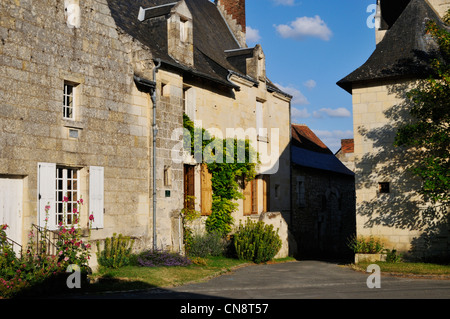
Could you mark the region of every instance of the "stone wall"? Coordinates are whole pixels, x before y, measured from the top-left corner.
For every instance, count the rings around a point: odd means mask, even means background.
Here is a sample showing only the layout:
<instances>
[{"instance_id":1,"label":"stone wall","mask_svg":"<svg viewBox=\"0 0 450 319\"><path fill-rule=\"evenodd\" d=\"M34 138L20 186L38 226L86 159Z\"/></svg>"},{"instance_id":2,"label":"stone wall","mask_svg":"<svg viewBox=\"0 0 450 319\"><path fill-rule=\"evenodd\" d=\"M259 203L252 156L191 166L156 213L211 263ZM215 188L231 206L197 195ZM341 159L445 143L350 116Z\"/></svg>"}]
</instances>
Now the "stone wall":
<instances>
[{"instance_id":1,"label":"stone wall","mask_svg":"<svg viewBox=\"0 0 450 319\"><path fill-rule=\"evenodd\" d=\"M1 3L0 21L0 175L24 178L23 241L31 224L37 222L38 206L37 181L37 162L47 162L80 169L81 192L86 203L82 215L82 225L86 223L89 210L89 166L100 166L104 168L104 228L92 231L92 239L100 239L121 233L139 238L136 246L145 247L151 242L152 221L151 217L150 180L151 101L148 94L138 91L133 80L134 71L139 71L141 75L151 79L151 57L147 50L119 31L110 15L106 0L92 0L80 1L80 27L69 27L65 15L64 1L5 0ZM64 80L77 84L76 116L75 120L62 120L62 108ZM78 138L69 137L69 130L77 130ZM159 124L164 138L164 125Z\"/></svg>"},{"instance_id":2,"label":"stone wall","mask_svg":"<svg viewBox=\"0 0 450 319\"><path fill-rule=\"evenodd\" d=\"M405 94L415 82L409 81L402 82L387 82L376 85L361 87L353 87L353 101L356 180L357 234L366 236L373 235L381 238L385 241L387 248L394 249L418 258L448 253L450 240L448 223L442 215L446 213L424 202L418 192L421 187L421 181L411 174L408 170L415 161L416 157L413 151L408 151L399 147L394 147L394 141L397 127L409 119L409 106L405 101ZM390 189L381 188L386 184Z\"/></svg>"},{"instance_id":3,"label":"stone wall","mask_svg":"<svg viewBox=\"0 0 450 319\"><path fill-rule=\"evenodd\" d=\"M353 177L294 165L292 171L292 233L297 243L298 257L303 258L313 257L318 258L347 258L352 257L347 245L349 239L355 232L355 189Z\"/></svg>"}]
</instances>

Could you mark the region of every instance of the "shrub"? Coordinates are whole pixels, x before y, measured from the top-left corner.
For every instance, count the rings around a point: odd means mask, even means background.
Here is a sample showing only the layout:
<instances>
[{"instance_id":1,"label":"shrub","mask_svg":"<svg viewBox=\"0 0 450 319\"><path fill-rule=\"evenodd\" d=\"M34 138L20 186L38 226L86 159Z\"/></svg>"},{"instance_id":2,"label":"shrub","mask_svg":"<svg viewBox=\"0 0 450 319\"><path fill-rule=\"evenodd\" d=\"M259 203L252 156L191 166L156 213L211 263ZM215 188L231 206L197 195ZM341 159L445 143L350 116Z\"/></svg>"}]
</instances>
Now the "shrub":
<instances>
[{"instance_id":1,"label":"shrub","mask_svg":"<svg viewBox=\"0 0 450 319\"><path fill-rule=\"evenodd\" d=\"M134 240L121 234L116 237L116 233L114 233L112 238L105 238L104 248L105 249L101 250L99 241L97 244L97 257L99 265L104 267L111 268L119 268L130 264L131 252L134 244Z\"/></svg>"},{"instance_id":2,"label":"shrub","mask_svg":"<svg viewBox=\"0 0 450 319\"><path fill-rule=\"evenodd\" d=\"M261 263L266 262L274 258L282 246L282 242L277 231L274 230L272 225L268 225L261 221L255 222L248 219L245 226L240 223L238 230L233 237L233 241L238 259L252 261L256 263Z\"/></svg>"},{"instance_id":3,"label":"shrub","mask_svg":"<svg viewBox=\"0 0 450 319\"><path fill-rule=\"evenodd\" d=\"M402 255L397 253L397 252L394 248L393 250L389 250L387 251L386 262L397 263L402 261Z\"/></svg>"},{"instance_id":4,"label":"shrub","mask_svg":"<svg viewBox=\"0 0 450 319\"><path fill-rule=\"evenodd\" d=\"M191 264L191 260L186 257L182 256L178 254L162 250L149 250L141 253L137 255L136 261L137 259L137 264L143 267L159 267L163 266L167 267L178 266L187 266Z\"/></svg>"},{"instance_id":5,"label":"shrub","mask_svg":"<svg viewBox=\"0 0 450 319\"><path fill-rule=\"evenodd\" d=\"M226 250L227 244L226 240L222 237L220 233L216 232L211 232L213 233L209 233L198 235L193 236L191 242L188 252L189 256L197 257L218 256L224 255Z\"/></svg>"},{"instance_id":6,"label":"shrub","mask_svg":"<svg viewBox=\"0 0 450 319\"><path fill-rule=\"evenodd\" d=\"M353 250L354 253L369 254L381 253L384 249L384 245L381 239L370 236L369 238L362 236L355 236L350 239L348 243L348 247Z\"/></svg>"}]
</instances>

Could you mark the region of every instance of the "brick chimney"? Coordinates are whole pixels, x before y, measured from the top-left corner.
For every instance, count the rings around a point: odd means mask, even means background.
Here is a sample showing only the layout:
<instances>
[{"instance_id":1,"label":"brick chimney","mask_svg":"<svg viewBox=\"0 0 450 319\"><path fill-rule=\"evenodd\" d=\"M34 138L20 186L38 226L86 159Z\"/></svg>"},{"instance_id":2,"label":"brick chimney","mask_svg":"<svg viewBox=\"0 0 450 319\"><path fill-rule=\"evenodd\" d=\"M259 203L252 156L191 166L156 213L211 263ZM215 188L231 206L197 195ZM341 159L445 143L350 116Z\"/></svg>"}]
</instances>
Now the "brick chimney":
<instances>
[{"instance_id":1,"label":"brick chimney","mask_svg":"<svg viewBox=\"0 0 450 319\"><path fill-rule=\"evenodd\" d=\"M241 47L246 47L246 17L245 0L215 0L216 5L224 17L235 37L239 43Z\"/></svg>"},{"instance_id":2,"label":"brick chimney","mask_svg":"<svg viewBox=\"0 0 450 319\"><path fill-rule=\"evenodd\" d=\"M341 149L343 153L354 153L354 140L352 139L342 139L341 142Z\"/></svg>"}]
</instances>

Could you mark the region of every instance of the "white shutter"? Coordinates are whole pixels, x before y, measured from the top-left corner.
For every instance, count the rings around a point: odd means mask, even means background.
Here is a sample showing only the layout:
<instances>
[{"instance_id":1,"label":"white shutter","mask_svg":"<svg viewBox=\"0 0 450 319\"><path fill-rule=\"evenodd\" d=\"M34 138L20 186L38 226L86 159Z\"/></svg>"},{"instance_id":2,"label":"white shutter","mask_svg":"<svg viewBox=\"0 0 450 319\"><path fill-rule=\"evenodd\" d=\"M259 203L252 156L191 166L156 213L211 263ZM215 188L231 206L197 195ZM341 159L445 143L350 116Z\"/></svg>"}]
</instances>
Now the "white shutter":
<instances>
[{"instance_id":1,"label":"white shutter","mask_svg":"<svg viewBox=\"0 0 450 319\"><path fill-rule=\"evenodd\" d=\"M45 207L49 205L47 228L51 230L55 230L57 226L56 221L56 164L52 163L38 163L38 222L39 226L43 227L47 224L45 221L46 215Z\"/></svg>"},{"instance_id":2,"label":"white shutter","mask_svg":"<svg viewBox=\"0 0 450 319\"><path fill-rule=\"evenodd\" d=\"M104 168L102 167L91 166L89 170L89 217L91 214L94 216L94 220L92 223L92 228L103 228L104 226L104 177Z\"/></svg>"},{"instance_id":3,"label":"white shutter","mask_svg":"<svg viewBox=\"0 0 450 319\"><path fill-rule=\"evenodd\" d=\"M195 114L196 106L196 92L195 88L190 88L185 90L185 111L186 115L188 115L191 120L194 121L196 120L196 112Z\"/></svg>"},{"instance_id":4,"label":"white shutter","mask_svg":"<svg viewBox=\"0 0 450 319\"><path fill-rule=\"evenodd\" d=\"M260 136L265 136L265 135L262 130L263 126L263 103L262 103L258 101L256 103L256 127L257 135Z\"/></svg>"}]
</instances>

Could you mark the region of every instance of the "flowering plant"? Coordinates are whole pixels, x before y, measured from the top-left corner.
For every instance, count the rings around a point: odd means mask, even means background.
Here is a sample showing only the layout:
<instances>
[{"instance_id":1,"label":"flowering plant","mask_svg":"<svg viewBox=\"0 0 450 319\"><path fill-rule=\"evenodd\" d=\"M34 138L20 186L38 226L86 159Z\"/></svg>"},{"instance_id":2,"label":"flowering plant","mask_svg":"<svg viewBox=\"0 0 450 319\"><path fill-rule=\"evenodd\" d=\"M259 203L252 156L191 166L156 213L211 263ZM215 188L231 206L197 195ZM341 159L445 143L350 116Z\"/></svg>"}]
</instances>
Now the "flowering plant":
<instances>
[{"instance_id":1,"label":"flowering plant","mask_svg":"<svg viewBox=\"0 0 450 319\"><path fill-rule=\"evenodd\" d=\"M62 222L59 224L57 248L57 255L51 256L47 250L47 228L49 205L45 207L46 216L44 229L38 229L40 239L38 243L34 243L35 234L33 230L29 231L27 249L23 251L23 255L19 258L16 257L14 251L6 238L6 233L7 225L0 225L0 296L5 297L12 297L20 293L25 292L32 287L57 280L61 276L66 276L66 270L69 264L78 264L84 271L89 270L88 263L90 256L90 246L89 242L84 242L82 238L82 233L80 225L80 210L83 203L81 198L73 210L73 224L69 225ZM91 226L94 217L90 215L88 225ZM67 203L68 200L66 196L63 203ZM64 207L64 216L66 213L66 207Z\"/></svg>"},{"instance_id":2,"label":"flowering plant","mask_svg":"<svg viewBox=\"0 0 450 319\"><path fill-rule=\"evenodd\" d=\"M70 226L65 223L66 219L66 203L68 202L68 198L64 197L63 201L64 205L64 222L60 221L59 226L58 235L59 239L57 243L58 250L57 255L58 261L65 267L71 264L76 264L81 267L88 267L88 262L90 258L90 251L91 245L83 241L82 236L82 232L80 222L81 207L83 204L83 199L78 200L76 205L73 209L73 222ZM90 230L93 220L93 215L90 215L88 225Z\"/></svg>"}]
</instances>

